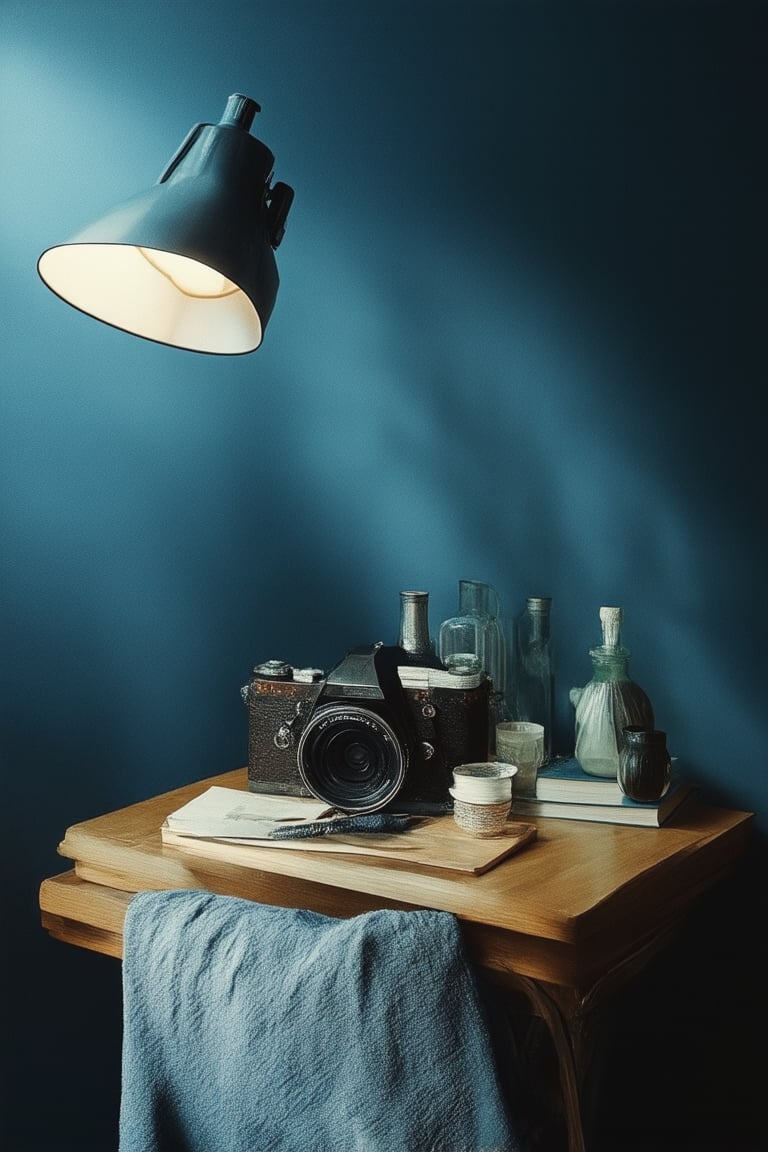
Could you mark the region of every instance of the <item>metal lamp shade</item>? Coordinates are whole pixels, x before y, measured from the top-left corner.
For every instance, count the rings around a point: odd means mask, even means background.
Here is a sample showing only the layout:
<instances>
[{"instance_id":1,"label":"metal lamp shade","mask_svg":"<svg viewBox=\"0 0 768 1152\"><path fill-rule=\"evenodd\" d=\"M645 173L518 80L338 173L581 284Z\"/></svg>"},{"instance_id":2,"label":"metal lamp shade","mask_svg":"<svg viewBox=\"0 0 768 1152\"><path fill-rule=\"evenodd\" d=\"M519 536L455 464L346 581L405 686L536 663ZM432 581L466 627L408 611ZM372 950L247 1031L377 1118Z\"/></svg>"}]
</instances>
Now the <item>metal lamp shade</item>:
<instances>
[{"instance_id":1,"label":"metal lamp shade","mask_svg":"<svg viewBox=\"0 0 768 1152\"><path fill-rule=\"evenodd\" d=\"M241 354L259 347L276 299L279 280L273 249L277 244L270 214L269 181L274 161L272 153L246 130L256 105L242 96L229 98L247 102L251 107L235 121L196 125L178 150L155 187L129 200L60 245L45 250L37 264L42 280L65 301L98 319L137 336L193 351L218 354Z\"/></svg>"}]
</instances>

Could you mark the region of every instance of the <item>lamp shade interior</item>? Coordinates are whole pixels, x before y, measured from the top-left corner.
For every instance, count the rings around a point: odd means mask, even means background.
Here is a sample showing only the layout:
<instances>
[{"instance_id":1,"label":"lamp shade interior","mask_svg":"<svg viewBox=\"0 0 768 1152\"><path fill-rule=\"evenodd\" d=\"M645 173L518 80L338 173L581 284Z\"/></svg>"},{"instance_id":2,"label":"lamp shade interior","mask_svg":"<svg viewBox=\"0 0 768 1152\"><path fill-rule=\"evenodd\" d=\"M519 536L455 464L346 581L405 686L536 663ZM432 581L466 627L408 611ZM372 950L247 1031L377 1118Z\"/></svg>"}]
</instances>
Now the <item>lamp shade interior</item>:
<instances>
[{"instance_id":1,"label":"lamp shade interior","mask_svg":"<svg viewBox=\"0 0 768 1152\"><path fill-rule=\"evenodd\" d=\"M240 355L257 349L262 340L261 320L249 296L223 274L188 257L126 244L75 243L53 247L42 254L37 268L43 280L61 298L82 311L120 329L154 341L199 352Z\"/></svg>"},{"instance_id":2,"label":"lamp shade interior","mask_svg":"<svg viewBox=\"0 0 768 1152\"><path fill-rule=\"evenodd\" d=\"M192 259L160 251L154 261L151 252L131 244L63 244L42 254L39 261L39 273L54 293L76 308L127 332L179 348L226 355L251 352L261 344L261 324L257 312L248 296L223 275Z\"/></svg>"}]
</instances>

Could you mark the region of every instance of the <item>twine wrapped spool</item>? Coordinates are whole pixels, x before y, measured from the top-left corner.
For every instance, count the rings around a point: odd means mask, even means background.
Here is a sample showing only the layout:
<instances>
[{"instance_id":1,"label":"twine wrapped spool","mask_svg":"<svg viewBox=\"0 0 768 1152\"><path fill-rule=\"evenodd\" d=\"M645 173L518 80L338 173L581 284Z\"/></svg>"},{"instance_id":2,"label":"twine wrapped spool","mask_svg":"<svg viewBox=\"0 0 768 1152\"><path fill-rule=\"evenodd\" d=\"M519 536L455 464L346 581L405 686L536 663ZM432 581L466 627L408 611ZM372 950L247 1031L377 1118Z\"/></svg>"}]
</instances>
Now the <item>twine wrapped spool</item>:
<instances>
[{"instance_id":1,"label":"twine wrapped spool","mask_svg":"<svg viewBox=\"0 0 768 1152\"><path fill-rule=\"evenodd\" d=\"M500 835L505 829L511 808L511 800L500 803L471 803L460 799L454 796L454 818L457 825L465 831L478 838L488 838Z\"/></svg>"},{"instance_id":2,"label":"twine wrapped spool","mask_svg":"<svg viewBox=\"0 0 768 1152\"><path fill-rule=\"evenodd\" d=\"M472 804L498 804L510 800L512 793L512 779L519 770L514 764L491 762L477 762L457 766L453 771L453 786L449 791L452 796Z\"/></svg>"}]
</instances>

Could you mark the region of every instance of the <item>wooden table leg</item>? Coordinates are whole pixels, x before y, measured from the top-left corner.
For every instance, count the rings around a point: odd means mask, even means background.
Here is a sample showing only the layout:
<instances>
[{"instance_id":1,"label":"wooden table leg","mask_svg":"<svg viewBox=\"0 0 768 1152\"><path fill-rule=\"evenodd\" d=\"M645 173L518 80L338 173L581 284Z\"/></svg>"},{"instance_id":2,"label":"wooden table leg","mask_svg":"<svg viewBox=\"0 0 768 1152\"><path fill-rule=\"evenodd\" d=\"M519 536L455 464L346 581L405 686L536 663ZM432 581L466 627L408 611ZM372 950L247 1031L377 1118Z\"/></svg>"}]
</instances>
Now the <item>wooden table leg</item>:
<instances>
[{"instance_id":1,"label":"wooden table leg","mask_svg":"<svg viewBox=\"0 0 768 1152\"><path fill-rule=\"evenodd\" d=\"M567 1132L568 1152L586 1152L582 1117L581 1092L589 1061L585 1034L578 1016L569 1012L564 1012L556 997L547 989L530 978L517 976L514 984L525 994L533 1010L545 1023L552 1039L557 1059Z\"/></svg>"},{"instance_id":2,"label":"wooden table leg","mask_svg":"<svg viewBox=\"0 0 768 1152\"><path fill-rule=\"evenodd\" d=\"M567 1133L568 1152L586 1152L585 1117L585 1089L596 1049L603 1009L620 989L626 986L675 935L675 928L664 930L647 939L642 946L609 969L586 990L545 983L509 970L494 974L501 984L524 995L532 1012L544 1022L552 1042L557 1062L563 1110Z\"/></svg>"}]
</instances>

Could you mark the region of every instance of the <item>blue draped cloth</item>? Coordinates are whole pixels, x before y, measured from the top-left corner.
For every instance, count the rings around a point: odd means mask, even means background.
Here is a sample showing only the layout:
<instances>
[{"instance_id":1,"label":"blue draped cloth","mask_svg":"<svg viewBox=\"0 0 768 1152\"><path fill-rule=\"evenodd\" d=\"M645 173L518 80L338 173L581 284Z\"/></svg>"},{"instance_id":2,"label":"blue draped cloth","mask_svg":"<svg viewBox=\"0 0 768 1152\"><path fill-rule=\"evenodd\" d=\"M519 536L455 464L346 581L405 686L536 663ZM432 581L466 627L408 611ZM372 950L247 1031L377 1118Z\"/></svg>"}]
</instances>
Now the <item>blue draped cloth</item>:
<instances>
[{"instance_id":1,"label":"blue draped cloth","mask_svg":"<svg viewBox=\"0 0 768 1152\"><path fill-rule=\"evenodd\" d=\"M125 921L123 1074L120 1119L120 1152L519 1152L496 1065L479 985L463 950L458 922L452 914L425 910L371 912L346 920L197 891L140 892L130 903Z\"/></svg>"}]
</instances>

